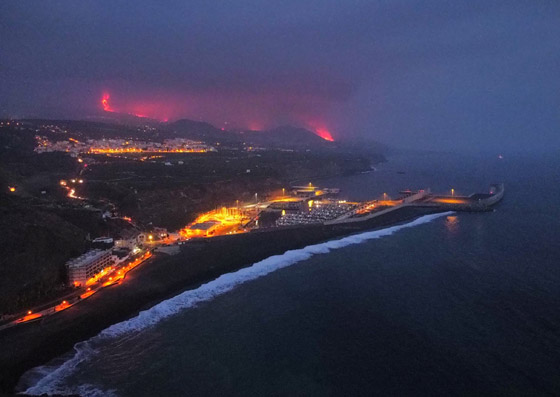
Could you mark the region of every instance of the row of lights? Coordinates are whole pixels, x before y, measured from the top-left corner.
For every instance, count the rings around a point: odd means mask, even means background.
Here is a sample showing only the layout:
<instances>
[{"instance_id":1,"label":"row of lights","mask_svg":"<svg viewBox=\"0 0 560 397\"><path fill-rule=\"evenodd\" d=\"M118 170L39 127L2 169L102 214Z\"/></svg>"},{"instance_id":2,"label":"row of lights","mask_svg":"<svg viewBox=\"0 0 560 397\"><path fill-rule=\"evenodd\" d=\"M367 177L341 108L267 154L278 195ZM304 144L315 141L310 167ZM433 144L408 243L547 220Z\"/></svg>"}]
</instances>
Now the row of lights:
<instances>
[{"instance_id":1,"label":"row of lights","mask_svg":"<svg viewBox=\"0 0 560 397\"><path fill-rule=\"evenodd\" d=\"M65 300L64 299L61 303L62 305L66 305L68 302ZM32 310L28 310L27 313L27 315L31 315L33 312ZM89 288L88 289L89 291Z\"/></svg>"}]
</instances>

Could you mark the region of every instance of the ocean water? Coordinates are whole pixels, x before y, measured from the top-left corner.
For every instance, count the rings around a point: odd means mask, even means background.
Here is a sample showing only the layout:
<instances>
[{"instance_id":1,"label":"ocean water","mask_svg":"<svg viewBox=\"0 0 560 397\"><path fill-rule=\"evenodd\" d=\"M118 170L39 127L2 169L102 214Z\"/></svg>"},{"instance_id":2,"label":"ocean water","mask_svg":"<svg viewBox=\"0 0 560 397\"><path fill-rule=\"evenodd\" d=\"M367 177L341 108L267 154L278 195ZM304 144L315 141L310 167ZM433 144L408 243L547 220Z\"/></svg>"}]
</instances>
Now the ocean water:
<instances>
[{"instance_id":1,"label":"ocean water","mask_svg":"<svg viewBox=\"0 0 560 397\"><path fill-rule=\"evenodd\" d=\"M391 157L388 163L380 165L375 172L312 182L342 189L342 195L350 199L366 199L387 193L394 196L399 189L431 187L435 191L455 190L456 194L486 191L489 183L506 182L506 197L493 213L448 213L430 216L379 231L366 232L293 251L270 258L165 301L129 320L112 326L46 366L29 371L20 382L19 389L33 394L47 393L130 396L235 395L512 395L559 394L560 384L560 159L554 156L478 157L433 154Z\"/></svg>"}]
</instances>

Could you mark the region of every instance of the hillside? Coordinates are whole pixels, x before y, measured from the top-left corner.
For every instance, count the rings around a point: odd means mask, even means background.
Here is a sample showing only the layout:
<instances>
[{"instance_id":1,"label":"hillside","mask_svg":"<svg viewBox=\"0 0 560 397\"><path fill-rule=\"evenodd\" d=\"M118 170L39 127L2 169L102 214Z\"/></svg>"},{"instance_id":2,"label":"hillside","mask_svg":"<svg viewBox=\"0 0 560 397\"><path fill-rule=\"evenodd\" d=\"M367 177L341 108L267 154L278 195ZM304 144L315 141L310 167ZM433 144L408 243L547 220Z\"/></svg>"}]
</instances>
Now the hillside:
<instances>
[{"instance_id":1,"label":"hillside","mask_svg":"<svg viewBox=\"0 0 560 397\"><path fill-rule=\"evenodd\" d=\"M86 232L63 219L51 211L37 209L30 205L24 200L0 194L0 252L0 314L31 306L45 298L52 297L64 291L66 286L60 281L65 279L65 270L64 263L69 259L82 253L86 247Z\"/></svg>"},{"instance_id":2,"label":"hillside","mask_svg":"<svg viewBox=\"0 0 560 397\"><path fill-rule=\"evenodd\" d=\"M237 134L219 129L207 122L194 121L189 119L181 119L174 122L161 125L161 128L174 135L185 138L205 142L211 144L215 144L216 142L227 143L240 143L241 139Z\"/></svg>"},{"instance_id":3,"label":"hillside","mask_svg":"<svg viewBox=\"0 0 560 397\"><path fill-rule=\"evenodd\" d=\"M247 146L254 146L272 149L291 149L296 150L315 149L313 150L335 149L339 146L334 143L327 141L317 135L311 131L303 128L286 125L272 129L260 131L246 130L238 130L226 131L219 129L208 123L183 119L172 123L161 126L176 135L191 139L204 141L211 144L216 142L244 144Z\"/></svg>"},{"instance_id":4,"label":"hillside","mask_svg":"<svg viewBox=\"0 0 560 397\"><path fill-rule=\"evenodd\" d=\"M118 224L122 216L131 217L140 229L145 230L155 226L176 230L191 221L201 212L240 201L251 201L256 193L262 198L289 185L295 180L311 181L317 178L357 173L370 169L371 164L384 161L384 156L370 153L357 154L341 148L339 144L325 141L308 130L291 127L284 127L269 131L245 133L222 131L207 123L183 120L164 127L136 127L87 121L28 120L24 125L0 125L0 288L0 314L14 311L57 296L66 290L64 264L69 258L79 255L90 245L87 237L114 236L130 224ZM217 152L197 153L162 153L147 161L144 154L138 153L124 155L88 154L82 164L65 152L35 153L34 148L36 144L35 135L46 135L52 140L116 138L161 139L180 137L209 141L214 137L223 143ZM80 199L68 197L68 190L59 182L76 180L78 175L83 182L72 185ZM296 150L264 150L255 152L250 145L272 149L296 148ZM115 211L116 217L110 219L101 215L107 211Z\"/></svg>"},{"instance_id":5,"label":"hillside","mask_svg":"<svg viewBox=\"0 0 560 397\"><path fill-rule=\"evenodd\" d=\"M181 138L204 142L215 147L220 145L242 149L249 147L254 147L262 149L307 151L331 151L351 153L376 157L382 155L388 151L387 147L373 140L344 140L332 142L324 139L308 129L287 125L261 131L247 130L222 130L207 122L182 119L168 123L163 123L148 119L127 115L120 118L111 113L111 117L101 118L96 118L89 120L50 120L34 119L22 120L28 125L43 126L36 131L38 135L46 135L52 140L67 140L71 138L80 140L95 139L114 139L118 138L136 140L162 141L166 139Z\"/></svg>"},{"instance_id":6,"label":"hillside","mask_svg":"<svg viewBox=\"0 0 560 397\"><path fill-rule=\"evenodd\" d=\"M244 140L254 145L258 146L278 148L302 148L325 149L331 149L336 147L335 143L327 141L307 129L286 125L269 130L261 131L251 131L242 133Z\"/></svg>"}]
</instances>

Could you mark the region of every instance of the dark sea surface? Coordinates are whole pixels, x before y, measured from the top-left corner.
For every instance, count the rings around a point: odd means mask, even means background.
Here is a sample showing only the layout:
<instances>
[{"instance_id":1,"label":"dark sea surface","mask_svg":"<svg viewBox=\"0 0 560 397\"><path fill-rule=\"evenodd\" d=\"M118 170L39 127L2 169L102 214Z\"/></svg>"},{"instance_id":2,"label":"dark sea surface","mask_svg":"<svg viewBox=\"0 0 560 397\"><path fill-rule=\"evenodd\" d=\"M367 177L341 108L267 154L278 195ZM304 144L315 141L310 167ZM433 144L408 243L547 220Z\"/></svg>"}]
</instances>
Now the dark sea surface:
<instances>
[{"instance_id":1,"label":"dark sea surface","mask_svg":"<svg viewBox=\"0 0 560 397\"><path fill-rule=\"evenodd\" d=\"M431 154L394 156L371 173L311 182L342 189L341 196L350 199L369 199L386 193L395 197L399 189L431 187L433 191L448 192L453 187L456 194L487 191L489 183L504 182L507 190L503 202L491 213L457 213L419 220L414 226L394 229L392 235L357 237L272 259L254 266L251 275L237 273L186 295L164 302L140 317L77 346L76 351L24 376L20 388L34 393L53 392L129 396L239 395L560 395L560 158L553 156L482 157ZM164 311L176 313L158 321Z\"/></svg>"}]
</instances>

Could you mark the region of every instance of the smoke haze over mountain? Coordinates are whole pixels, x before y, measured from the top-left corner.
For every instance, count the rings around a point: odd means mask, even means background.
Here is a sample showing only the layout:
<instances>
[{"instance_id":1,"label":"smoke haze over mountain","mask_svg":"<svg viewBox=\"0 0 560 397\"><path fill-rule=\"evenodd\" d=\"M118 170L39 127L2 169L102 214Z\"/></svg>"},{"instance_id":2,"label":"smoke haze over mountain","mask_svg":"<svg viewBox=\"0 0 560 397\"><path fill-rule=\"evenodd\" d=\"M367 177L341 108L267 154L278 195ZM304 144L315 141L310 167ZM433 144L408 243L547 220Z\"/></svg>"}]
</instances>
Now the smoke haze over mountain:
<instances>
[{"instance_id":1,"label":"smoke haze over mountain","mask_svg":"<svg viewBox=\"0 0 560 397\"><path fill-rule=\"evenodd\" d=\"M354 137L375 139L397 147L454 150L544 150L560 147L560 23L560 4L556 1L343 1L230 2L180 1L161 2L141 0L133 2L90 1L4 2L0 5L0 117L61 117L82 118L103 113L102 98L110 94L110 107L116 111L166 120L185 118L209 121L219 127L261 129L288 124L330 132L336 140Z\"/></svg>"}]
</instances>

